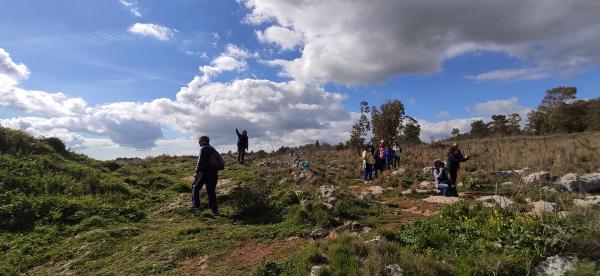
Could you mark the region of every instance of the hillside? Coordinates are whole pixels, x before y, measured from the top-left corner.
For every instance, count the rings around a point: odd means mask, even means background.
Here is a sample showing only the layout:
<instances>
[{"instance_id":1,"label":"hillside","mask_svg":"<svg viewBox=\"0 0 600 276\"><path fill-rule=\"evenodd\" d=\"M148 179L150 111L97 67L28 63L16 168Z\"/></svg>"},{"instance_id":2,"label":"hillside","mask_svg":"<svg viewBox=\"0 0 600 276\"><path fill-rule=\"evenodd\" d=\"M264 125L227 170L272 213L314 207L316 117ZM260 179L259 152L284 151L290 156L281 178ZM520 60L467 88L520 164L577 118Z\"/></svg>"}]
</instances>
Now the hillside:
<instances>
[{"instance_id":1,"label":"hillside","mask_svg":"<svg viewBox=\"0 0 600 276\"><path fill-rule=\"evenodd\" d=\"M326 275L387 275L400 268L408 275L520 275L541 271L541 263L559 259L571 264L572 271L581 275L600 274L600 196L565 188L582 189L600 170L600 132L566 135L498 138L460 141L460 148L474 157L463 165L459 200L432 196L432 174L424 169L445 156L448 146L443 144L425 144L403 149L400 167L366 185L361 179L360 158L351 150L325 146L285 149L269 154L250 154L248 166L235 164L235 157L223 154L227 164L217 187L221 215L213 218L208 211L196 212L189 209L195 156L162 156L140 160L98 161L64 150L47 140L33 138L15 130L0 127L0 274L85 274L264 275L307 275L311 273ZM298 167L299 160L309 161L310 169ZM207 204L206 193L202 191L202 203ZM292 153L298 153L299 159L291 159Z\"/></svg>"}]
</instances>

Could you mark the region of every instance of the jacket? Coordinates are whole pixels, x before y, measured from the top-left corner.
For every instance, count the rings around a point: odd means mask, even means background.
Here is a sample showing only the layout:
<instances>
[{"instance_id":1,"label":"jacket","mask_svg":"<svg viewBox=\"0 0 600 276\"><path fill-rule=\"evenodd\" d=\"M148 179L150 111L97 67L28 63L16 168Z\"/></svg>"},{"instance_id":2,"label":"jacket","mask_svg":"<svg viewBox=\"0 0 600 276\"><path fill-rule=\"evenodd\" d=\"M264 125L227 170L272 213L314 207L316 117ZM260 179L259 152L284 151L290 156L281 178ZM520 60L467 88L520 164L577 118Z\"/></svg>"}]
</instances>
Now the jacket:
<instances>
[{"instance_id":1,"label":"jacket","mask_svg":"<svg viewBox=\"0 0 600 276\"><path fill-rule=\"evenodd\" d=\"M248 136L240 133L236 128L236 133L238 137L237 147L240 148L244 149L248 149Z\"/></svg>"},{"instance_id":2,"label":"jacket","mask_svg":"<svg viewBox=\"0 0 600 276\"><path fill-rule=\"evenodd\" d=\"M450 170L452 170L460 168L460 162L465 162L467 159L463 156L461 152L460 151L457 153L452 152L448 153L448 163L447 165Z\"/></svg>"},{"instance_id":3,"label":"jacket","mask_svg":"<svg viewBox=\"0 0 600 276\"><path fill-rule=\"evenodd\" d=\"M209 159L212 154L216 154L216 150L209 144L201 147L198 159L196 163L195 173L198 175L202 174L202 176L207 178L212 177L216 177L218 174L218 170L209 165Z\"/></svg>"}]
</instances>

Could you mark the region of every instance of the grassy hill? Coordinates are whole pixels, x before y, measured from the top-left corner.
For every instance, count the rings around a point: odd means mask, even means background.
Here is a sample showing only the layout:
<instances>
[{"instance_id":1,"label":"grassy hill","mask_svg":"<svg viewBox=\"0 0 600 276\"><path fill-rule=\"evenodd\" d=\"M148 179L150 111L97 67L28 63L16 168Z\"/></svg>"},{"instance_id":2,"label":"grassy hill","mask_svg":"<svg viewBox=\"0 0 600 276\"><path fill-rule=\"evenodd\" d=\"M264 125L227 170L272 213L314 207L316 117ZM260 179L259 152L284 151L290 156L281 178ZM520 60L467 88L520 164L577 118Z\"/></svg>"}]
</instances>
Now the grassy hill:
<instances>
[{"instance_id":1,"label":"grassy hill","mask_svg":"<svg viewBox=\"0 0 600 276\"><path fill-rule=\"evenodd\" d=\"M577 257L573 268L576 273L599 273L596 261L600 260L600 206L578 207L572 202L589 195L565 191L548 178L526 184L521 178L531 172L546 170L556 177L569 173L600 172L600 133L461 141L461 148L475 157L463 166L459 192L467 192L465 199L455 204L441 204L422 200L428 197L425 181L433 180L429 173L424 174L422 169L436 159L443 158L447 149L444 144L422 145L404 149L399 170L379 178L369 185L360 180L360 160L352 150L338 150L328 146L286 149L270 154L251 154L248 167L236 164L233 156L224 155L227 164L217 187L221 216L214 218L208 211L196 212L188 210L195 156L162 156L140 160L98 161L64 150L51 141L33 138L18 131L0 127L0 274L178 274L199 275L309 275L312 266L320 266L322 275L381 275L389 264L397 264L409 275L458 275L481 274L520 275L533 272L535 267L550 256L560 254ZM503 195L515 203L504 209L471 199L486 195ZM534 213L532 203L537 201L554 202L561 212ZM312 165L308 170L300 168L290 157L293 151ZM527 168L524 175L498 176L492 172ZM335 200L322 196L332 185L335 190ZM324 230L320 239L314 230ZM202 204L208 203L202 190Z\"/></svg>"}]
</instances>

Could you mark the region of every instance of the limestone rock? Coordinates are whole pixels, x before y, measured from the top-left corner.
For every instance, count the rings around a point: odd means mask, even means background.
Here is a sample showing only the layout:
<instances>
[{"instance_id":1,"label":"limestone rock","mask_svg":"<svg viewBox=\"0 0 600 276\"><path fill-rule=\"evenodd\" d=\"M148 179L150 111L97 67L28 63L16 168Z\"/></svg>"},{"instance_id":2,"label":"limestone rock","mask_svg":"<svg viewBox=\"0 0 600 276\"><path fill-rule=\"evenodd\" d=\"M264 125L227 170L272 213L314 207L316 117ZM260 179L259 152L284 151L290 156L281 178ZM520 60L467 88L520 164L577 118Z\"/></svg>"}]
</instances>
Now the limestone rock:
<instances>
[{"instance_id":1,"label":"limestone rock","mask_svg":"<svg viewBox=\"0 0 600 276\"><path fill-rule=\"evenodd\" d=\"M322 229L316 229L310 233L310 236L314 239L321 239L328 236L329 232L328 230Z\"/></svg>"},{"instance_id":2,"label":"limestone rock","mask_svg":"<svg viewBox=\"0 0 600 276\"><path fill-rule=\"evenodd\" d=\"M376 238L368 241L363 242L366 244L380 244L386 242L386 241L385 237L381 236L377 236Z\"/></svg>"},{"instance_id":3,"label":"limestone rock","mask_svg":"<svg viewBox=\"0 0 600 276\"><path fill-rule=\"evenodd\" d=\"M456 197L435 196L430 196L422 200L427 202L441 204L453 204L458 202L462 200L462 198Z\"/></svg>"},{"instance_id":4,"label":"limestone rock","mask_svg":"<svg viewBox=\"0 0 600 276\"><path fill-rule=\"evenodd\" d=\"M316 265L312 266L311 269L310 276L318 276L320 273L322 269L322 266Z\"/></svg>"},{"instance_id":5,"label":"limestone rock","mask_svg":"<svg viewBox=\"0 0 600 276\"><path fill-rule=\"evenodd\" d=\"M598 195L594 196L588 196L583 199L574 199L573 201L574 205L582 207L589 207L597 205L600 205L600 196Z\"/></svg>"},{"instance_id":6,"label":"limestone rock","mask_svg":"<svg viewBox=\"0 0 600 276\"><path fill-rule=\"evenodd\" d=\"M545 171L539 171L541 172L536 172L528 175L522 178L522 181L526 184L530 184L543 180L549 180L551 179L551 175L549 172Z\"/></svg>"},{"instance_id":7,"label":"limestone rock","mask_svg":"<svg viewBox=\"0 0 600 276\"><path fill-rule=\"evenodd\" d=\"M404 174L404 172L407 170L403 168L398 168L398 169L391 172L390 175L393 176L398 176Z\"/></svg>"},{"instance_id":8,"label":"limestone rock","mask_svg":"<svg viewBox=\"0 0 600 276\"><path fill-rule=\"evenodd\" d=\"M541 200L531 203L533 205L533 209L532 212L537 214L544 213L549 213L558 212L558 207L556 203L548 202Z\"/></svg>"},{"instance_id":9,"label":"limestone rock","mask_svg":"<svg viewBox=\"0 0 600 276\"><path fill-rule=\"evenodd\" d=\"M334 197L336 194L337 189L335 186L331 185L324 185L320 186L320 196L321 198L325 198Z\"/></svg>"},{"instance_id":10,"label":"limestone rock","mask_svg":"<svg viewBox=\"0 0 600 276\"><path fill-rule=\"evenodd\" d=\"M435 185L433 182L429 181L423 181L417 185L421 189L432 189L436 186Z\"/></svg>"},{"instance_id":11,"label":"limestone rock","mask_svg":"<svg viewBox=\"0 0 600 276\"><path fill-rule=\"evenodd\" d=\"M397 264L393 264L385 267L385 270L384 275L387 276L403 276L404 274L404 272L402 268Z\"/></svg>"},{"instance_id":12,"label":"limestone rock","mask_svg":"<svg viewBox=\"0 0 600 276\"><path fill-rule=\"evenodd\" d=\"M600 173L591 173L578 176L578 175L571 173L564 175L558 179L557 184L562 185L570 191L581 192L590 192L600 190Z\"/></svg>"},{"instance_id":13,"label":"limestone rock","mask_svg":"<svg viewBox=\"0 0 600 276\"><path fill-rule=\"evenodd\" d=\"M523 169L519 170L513 170L501 171L493 172L492 175L493 176L501 178L508 178L524 174L525 170Z\"/></svg>"},{"instance_id":14,"label":"limestone rock","mask_svg":"<svg viewBox=\"0 0 600 276\"><path fill-rule=\"evenodd\" d=\"M493 207L497 205L501 208L504 209L508 208L513 205L514 205L514 201L508 198L498 195L495 195L491 196L484 196L476 199L476 201L481 202L482 202L483 206L486 207Z\"/></svg>"},{"instance_id":15,"label":"limestone rock","mask_svg":"<svg viewBox=\"0 0 600 276\"><path fill-rule=\"evenodd\" d=\"M546 275L559 276L566 275L567 271L571 270L573 267L573 257L568 257L557 255L548 258L537 267L536 266L534 275Z\"/></svg>"}]
</instances>

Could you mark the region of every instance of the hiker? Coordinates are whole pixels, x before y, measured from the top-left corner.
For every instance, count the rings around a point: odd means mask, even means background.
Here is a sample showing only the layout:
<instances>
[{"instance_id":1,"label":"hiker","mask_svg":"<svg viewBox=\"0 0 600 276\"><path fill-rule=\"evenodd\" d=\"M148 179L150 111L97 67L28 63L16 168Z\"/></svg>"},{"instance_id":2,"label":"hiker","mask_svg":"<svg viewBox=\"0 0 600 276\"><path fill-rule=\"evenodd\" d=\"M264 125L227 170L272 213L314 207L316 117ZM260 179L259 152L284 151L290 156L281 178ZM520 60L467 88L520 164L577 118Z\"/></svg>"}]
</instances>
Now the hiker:
<instances>
[{"instance_id":1,"label":"hiker","mask_svg":"<svg viewBox=\"0 0 600 276\"><path fill-rule=\"evenodd\" d=\"M210 164L210 159L215 157L218 153L210 144L210 139L206 136L201 136L198 141L200 146L200 151L194 175L195 180L193 185L192 204L192 209L200 209L200 190L205 184L211 211L214 216L218 216L218 210L216 192L216 187L218 179L218 171L219 169Z\"/></svg>"},{"instance_id":2,"label":"hiker","mask_svg":"<svg viewBox=\"0 0 600 276\"><path fill-rule=\"evenodd\" d=\"M460 163L469 160L469 155L463 156L463 155L459 148L457 144L453 144L450 148L450 149L447 155L448 161L448 169L450 181L453 185L457 185L457 182L458 172L460 168Z\"/></svg>"},{"instance_id":3,"label":"hiker","mask_svg":"<svg viewBox=\"0 0 600 276\"><path fill-rule=\"evenodd\" d=\"M385 148L381 148L376 150L373 156L374 160L374 167L373 167L375 178L377 178L379 174L378 173L383 171L385 168Z\"/></svg>"},{"instance_id":4,"label":"hiker","mask_svg":"<svg viewBox=\"0 0 600 276\"><path fill-rule=\"evenodd\" d=\"M434 167L433 174L436 180L436 189L438 189L441 195L446 196L453 196L456 192L456 186L450 183L450 179L448 175L448 171L446 170L444 162L440 160L436 160L434 163Z\"/></svg>"},{"instance_id":5,"label":"hiker","mask_svg":"<svg viewBox=\"0 0 600 276\"><path fill-rule=\"evenodd\" d=\"M387 170L391 170L392 169L395 157L395 153L393 149L391 147L387 147L385 151L385 156L387 168Z\"/></svg>"},{"instance_id":6,"label":"hiker","mask_svg":"<svg viewBox=\"0 0 600 276\"><path fill-rule=\"evenodd\" d=\"M237 161L241 164L244 164L245 154L245 152L248 148L248 138L247 131L243 130L241 134L240 133L236 127L236 133L238 137L237 147L238 155Z\"/></svg>"},{"instance_id":7,"label":"hiker","mask_svg":"<svg viewBox=\"0 0 600 276\"><path fill-rule=\"evenodd\" d=\"M364 170L364 180L365 184L371 183L372 179L373 167L372 156L370 152L370 147L368 146L367 145L362 153L362 166Z\"/></svg>"},{"instance_id":8,"label":"hiker","mask_svg":"<svg viewBox=\"0 0 600 276\"><path fill-rule=\"evenodd\" d=\"M320 146L319 140L316 140L315 144L314 144L316 148L319 148Z\"/></svg>"},{"instance_id":9,"label":"hiker","mask_svg":"<svg viewBox=\"0 0 600 276\"><path fill-rule=\"evenodd\" d=\"M369 147L369 151L372 157L373 156L374 156L376 149L372 142L369 142L368 147Z\"/></svg>"},{"instance_id":10,"label":"hiker","mask_svg":"<svg viewBox=\"0 0 600 276\"><path fill-rule=\"evenodd\" d=\"M395 155L394 154L393 167L395 168L399 166L400 156L401 151L402 153L402 149L396 144L394 144L393 148Z\"/></svg>"}]
</instances>

